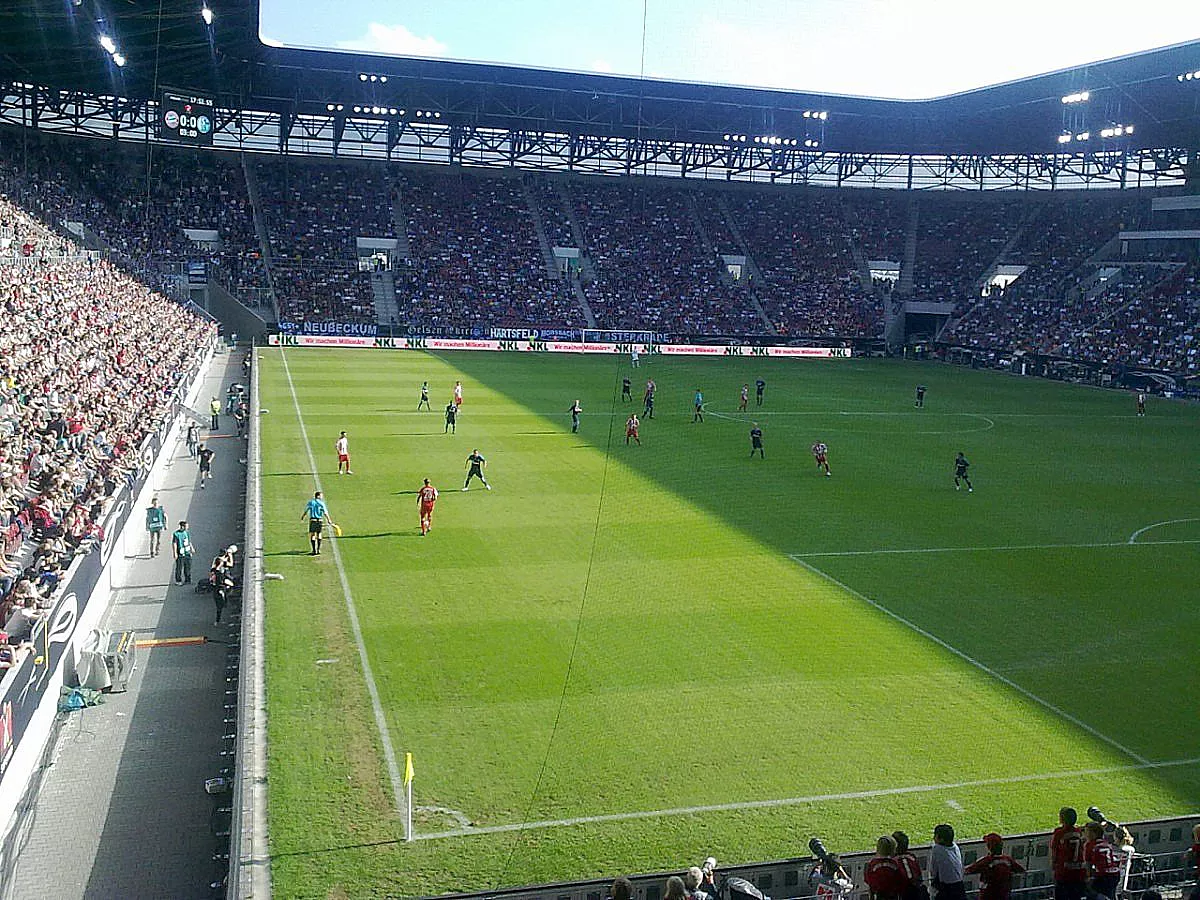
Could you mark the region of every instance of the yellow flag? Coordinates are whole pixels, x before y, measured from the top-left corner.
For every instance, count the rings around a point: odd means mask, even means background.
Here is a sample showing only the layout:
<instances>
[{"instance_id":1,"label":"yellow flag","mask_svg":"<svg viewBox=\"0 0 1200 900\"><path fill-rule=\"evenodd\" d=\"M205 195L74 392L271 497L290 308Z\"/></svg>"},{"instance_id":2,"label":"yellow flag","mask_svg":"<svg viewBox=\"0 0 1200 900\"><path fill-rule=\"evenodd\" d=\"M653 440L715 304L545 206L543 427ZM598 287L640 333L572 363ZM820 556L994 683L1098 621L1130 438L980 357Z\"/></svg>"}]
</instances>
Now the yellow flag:
<instances>
[{"instance_id":1,"label":"yellow flag","mask_svg":"<svg viewBox=\"0 0 1200 900\"><path fill-rule=\"evenodd\" d=\"M412 756L412 752L406 752L405 757L405 767L403 780L406 786L412 782L414 775Z\"/></svg>"}]
</instances>

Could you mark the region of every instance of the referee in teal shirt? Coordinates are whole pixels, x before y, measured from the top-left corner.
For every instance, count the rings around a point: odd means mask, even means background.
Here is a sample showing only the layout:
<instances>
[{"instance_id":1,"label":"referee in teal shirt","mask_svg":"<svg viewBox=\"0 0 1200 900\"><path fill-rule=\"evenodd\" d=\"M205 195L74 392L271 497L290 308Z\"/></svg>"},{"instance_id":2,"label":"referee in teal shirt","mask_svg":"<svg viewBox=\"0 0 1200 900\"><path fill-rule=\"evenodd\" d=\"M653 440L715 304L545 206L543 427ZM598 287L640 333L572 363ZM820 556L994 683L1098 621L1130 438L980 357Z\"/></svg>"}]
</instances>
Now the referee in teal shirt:
<instances>
[{"instance_id":1,"label":"referee in teal shirt","mask_svg":"<svg viewBox=\"0 0 1200 900\"><path fill-rule=\"evenodd\" d=\"M313 498L307 502L304 512L300 519L307 517L309 521L309 536L311 547L311 555L319 555L321 551L323 529L325 520L328 516L328 510L321 491L316 491Z\"/></svg>"}]
</instances>

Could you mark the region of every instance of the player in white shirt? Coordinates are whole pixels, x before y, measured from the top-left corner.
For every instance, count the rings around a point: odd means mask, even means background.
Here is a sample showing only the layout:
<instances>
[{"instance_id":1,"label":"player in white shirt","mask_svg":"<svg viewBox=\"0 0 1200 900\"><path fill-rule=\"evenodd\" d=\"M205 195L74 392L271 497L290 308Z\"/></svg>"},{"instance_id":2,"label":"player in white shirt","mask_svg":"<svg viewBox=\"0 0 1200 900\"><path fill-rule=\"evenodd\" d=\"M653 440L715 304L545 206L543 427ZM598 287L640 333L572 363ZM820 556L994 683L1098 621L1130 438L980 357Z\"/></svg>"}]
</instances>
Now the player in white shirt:
<instances>
[{"instance_id":1,"label":"player in white shirt","mask_svg":"<svg viewBox=\"0 0 1200 900\"><path fill-rule=\"evenodd\" d=\"M343 466L345 475L353 474L350 468L350 458L347 433L342 431L338 440L336 441L335 446L338 459L338 474L343 474Z\"/></svg>"}]
</instances>

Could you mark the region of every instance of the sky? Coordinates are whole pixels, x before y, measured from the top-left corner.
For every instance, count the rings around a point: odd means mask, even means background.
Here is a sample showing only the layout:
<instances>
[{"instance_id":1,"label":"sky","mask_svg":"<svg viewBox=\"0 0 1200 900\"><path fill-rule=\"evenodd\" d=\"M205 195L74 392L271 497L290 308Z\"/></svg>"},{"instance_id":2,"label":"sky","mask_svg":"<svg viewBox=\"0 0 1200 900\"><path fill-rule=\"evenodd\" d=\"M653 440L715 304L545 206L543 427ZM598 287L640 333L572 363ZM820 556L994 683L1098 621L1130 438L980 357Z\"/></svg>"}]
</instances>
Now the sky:
<instances>
[{"instance_id":1,"label":"sky","mask_svg":"<svg viewBox=\"0 0 1200 900\"><path fill-rule=\"evenodd\" d=\"M1200 38L1200 4L1193 0L1156 0L1153 15L1139 15L1137 6L1109 0L999 0L666 0L261 0L261 38L287 46L513 64L523 66L787 89L809 92L914 99L944 95L1171 44Z\"/></svg>"}]
</instances>

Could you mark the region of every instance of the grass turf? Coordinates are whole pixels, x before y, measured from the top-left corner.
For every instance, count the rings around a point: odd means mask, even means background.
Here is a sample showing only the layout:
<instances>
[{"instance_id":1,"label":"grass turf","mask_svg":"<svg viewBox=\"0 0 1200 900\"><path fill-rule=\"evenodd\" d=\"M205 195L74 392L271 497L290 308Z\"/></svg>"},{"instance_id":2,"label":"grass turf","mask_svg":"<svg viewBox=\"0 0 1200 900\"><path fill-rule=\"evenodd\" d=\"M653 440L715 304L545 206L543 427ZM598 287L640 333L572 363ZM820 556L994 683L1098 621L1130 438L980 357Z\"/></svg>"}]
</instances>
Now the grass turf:
<instances>
[{"instance_id":1,"label":"grass turf","mask_svg":"<svg viewBox=\"0 0 1200 900\"><path fill-rule=\"evenodd\" d=\"M1196 756L1192 735L1200 704L1189 685L1200 561L1200 540L1200 521L1165 523L1125 543L1146 525L1196 518L1195 407L1159 402L1139 421L1130 396L989 373L886 361L649 360L632 373L625 358L288 350L287 364L333 516L346 531L338 542L396 751L415 753L415 804L456 810L479 827L794 798L788 805L713 810L397 843L402 835L332 552L309 559L300 512L314 482L288 380L278 352L261 352L267 566L287 579L267 584L272 866L278 897L414 895L677 867L711 852L727 863L796 855L812 833L843 849L866 848L879 830L902 827L919 836L948 816L964 834L1049 827L1059 805L1099 803L1122 819L1195 811L1200 793L1200 764L1128 768ZM642 425L643 447L625 447L619 378L633 377L635 406L645 377L659 382L656 418ZM840 581L1064 712L1058 714L841 588ZM414 492L426 476L442 490L432 535L418 537ZM465 455L478 446L496 490L460 492ZM456 379L466 388L457 436L444 435L440 412ZM736 413L737 390L761 374L767 383L765 407ZM336 477L332 441L348 430L356 475ZM961 448L971 461L975 493L953 491L952 459ZM817 437L829 444L833 477L819 476L807 449ZM446 813L418 811L419 835L456 828ZM764 427L767 460L749 460L749 417ZM710 403L706 422L691 424L691 396L700 386ZM585 410L580 435L570 435L567 407L578 396ZM435 411L416 413L417 386L430 380ZM925 410L911 406L916 382L929 385ZM829 797L924 786L914 793Z\"/></svg>"}]
</instances>

